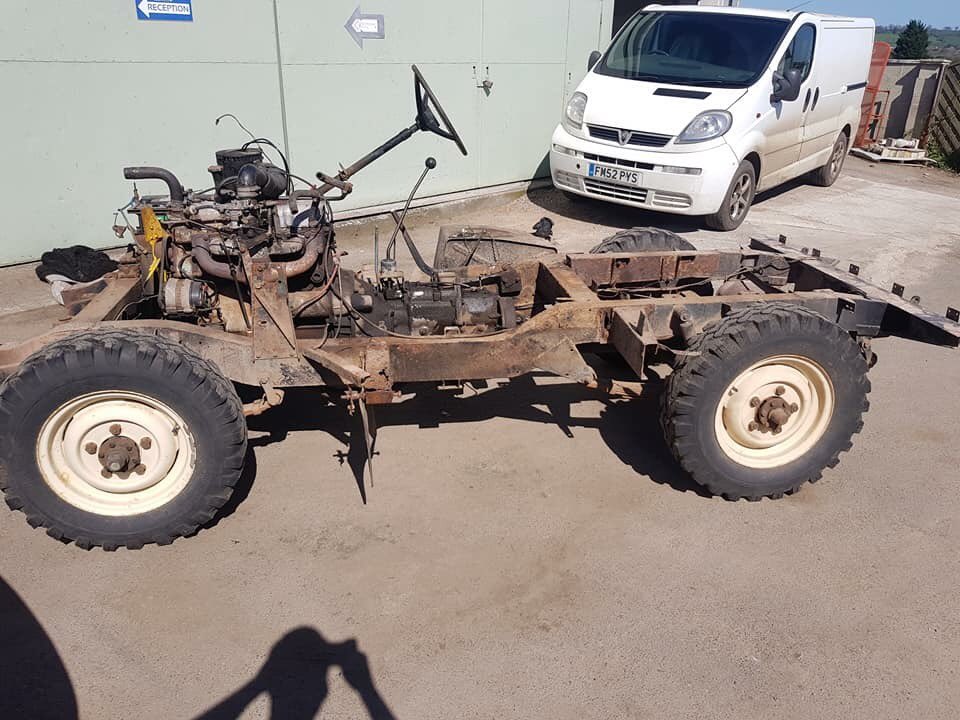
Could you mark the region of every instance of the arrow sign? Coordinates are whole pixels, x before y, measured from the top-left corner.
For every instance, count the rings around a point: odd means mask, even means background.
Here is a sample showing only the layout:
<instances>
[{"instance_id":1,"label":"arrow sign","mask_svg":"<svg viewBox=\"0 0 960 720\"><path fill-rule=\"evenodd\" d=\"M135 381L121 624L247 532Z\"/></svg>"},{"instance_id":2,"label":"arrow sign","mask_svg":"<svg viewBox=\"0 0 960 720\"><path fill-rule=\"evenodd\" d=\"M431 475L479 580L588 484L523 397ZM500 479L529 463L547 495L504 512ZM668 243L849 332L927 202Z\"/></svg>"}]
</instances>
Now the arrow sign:
<instances>
[{"instance_id":1,"label":"arrow sign","mask_svg":"<svg viewBox=\"0 0 960 720\"><path fill-rule=\"evenodd\" d=\"M362 12L358 5L344 26L348 32L362 50L364 39L385 39L384 20L383 14L366 14Z\"/></svg>"},{"instance_id":2,"label":"arrow sign","mask_svg":"<svg viewBox=\"0 0 960 720\"><path fill-rule=\"evenodd\" d=\"M165 21L183 21L192 22L193 18L192 11L192 0L135 0L137 15L138 20Z\"/></svg>"}]
</instances>

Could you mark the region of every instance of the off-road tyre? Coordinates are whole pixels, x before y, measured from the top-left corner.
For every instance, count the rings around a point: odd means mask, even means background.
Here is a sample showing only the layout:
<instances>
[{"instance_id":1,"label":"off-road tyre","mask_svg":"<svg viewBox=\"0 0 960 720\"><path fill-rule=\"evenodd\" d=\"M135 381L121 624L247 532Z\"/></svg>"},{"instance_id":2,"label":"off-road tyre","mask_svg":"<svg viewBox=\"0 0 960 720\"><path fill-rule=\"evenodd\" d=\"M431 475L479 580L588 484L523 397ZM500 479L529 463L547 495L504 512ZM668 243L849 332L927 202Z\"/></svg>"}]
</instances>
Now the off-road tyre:
<instances>
[{"instance_id":1,"label":"off-road tyre","mask_svg":"<svg viewBox=\"0 0 960 720\"><path fill-rule=\"evenodd\" d=\"M831 151L831 155L827 163L810 174L810 180L811 184L822 187L829 187L833 185L839 177L841 173L847 153L849 144L849 139L846 133L841 133L838 137Z\"/></svg>"},{"instance_id":2,"label":"off-road tyre","mask_svg":"<svg viewBox=\"0 0 960 720\"><path fill-rule=\"evenodd\" d=\"M708 228L719 231L731 231L739 227L745 219L753 202L756 192L757 183L756 170L750 161L744 160L735 172L721 205L717 212L704 217L704 222Z\"/></svg>"},{"instance_id":3,"label":"off-road tyre","mask_svg":"<svg viewBox=\"0 0 960 720\"><path fill-rule=\"evenodd\" d=\"M736 309L721 320L708 326L688 348L693 354L683 357L666 381L661 406L661 423L667 445L680 465L701 486L730 500L776 498L795 492L806 482L817 482L824 468L837 466L840 454L852 448L852 437L862 429L862 416L869 408L868 395L870 387L867 362L854 339L834 323L810 309L785 303L774 302ZM765 359L786 356L804 358L816 364L827 376L833 392L833 410L825 429L810 449L785 465L759 469L733 460L718 440L721 406L735 381Z\"/></svg>"},{"instance_id":4,"label":"off-road tyre","mask_svg":"<svg viewBox=\"0 0 960 720\"><path fill-rule=\"evenodd\" d=\"M651 227L636 227L620 231L604 239L596 246L589 251L594 254L657 251L671 251L696 250L693 245L672 231Z\"/></svg>"},{"instance_id":5,"label":"off-road tyre","mask_svg":"<svg viewBox=\"0 0 960 720\"><path fill-rule=\"evenodd\" d=\"M232 384L209 362L180 345L158 336L126 330L84 332L50 344L30 357L0 387L0 486L10 507L23 512L32 527L42 527L55 539L75 542L80 548L138 549L149 543L168 544L178 537L190 535L212 519L230 497L241 474L246 450L247 434L241 403ZM128 393L171 408L185 422L186 434L173 429L175 454L186 453L178 443L188 443L191 458L192 472L180 472L175 496L155 499L160 505L145 512L123 508L117 514L94 512L61 496L66 491L47 481L41 469L40 439L53 418L75 403L83 403L113 393Z\"/></svg>"}]
</instances>

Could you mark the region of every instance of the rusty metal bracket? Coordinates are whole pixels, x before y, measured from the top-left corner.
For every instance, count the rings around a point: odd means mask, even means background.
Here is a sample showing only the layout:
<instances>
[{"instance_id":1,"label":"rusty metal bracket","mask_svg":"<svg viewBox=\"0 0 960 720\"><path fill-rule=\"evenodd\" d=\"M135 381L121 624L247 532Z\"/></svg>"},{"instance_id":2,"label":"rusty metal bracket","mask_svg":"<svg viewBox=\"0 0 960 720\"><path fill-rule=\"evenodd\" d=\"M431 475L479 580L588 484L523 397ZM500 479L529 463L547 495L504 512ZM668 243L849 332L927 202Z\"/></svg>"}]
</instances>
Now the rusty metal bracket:
<instances>
[{"instance_id":1,"label":"rusty metal bracket","mask_svg":"<svg viewBox=\"0 0 960 720\"><path fill-rule=\"evenodd\" d=\"M292 315L289 307L287 282L283 266L266 259L253 257L245 250L242 254L243 267L248 280L252 302L253 324L253 342L254 360L269 358L300 358Z\"/></svg>"},{"instance_id":2,"label":"rusty metal bracket","mask_svg":"<svg viewBox=\"0 0 960 720\"><path fill-rule=\"evenodd\" d=\"M858 275L835 267L836 260L821 257L814 258L804 254L804 249L791 248L782 236L778 241L756 238L751 239L751 248L780 253L792 261L795 269L799 274L797 284L800 290L804 289L801 285L812 285L819 288L827 287L836 292L862 297L852 299L859 314L861 305L869 317L863 330L871 329L878 336L890 335L922 342L953 347L960 347L960 325L957 320L932 313L902 297L905 290L901 284L895 282L890 292L865 281ZM859 322L856 330L862 334Z\"/></svg>"},{"instance_id":3,"label":"rusty metal bracket","mask_svg":"<svg viewBox=\"0 0 960 720\"><path fill-rule=\"evenodd\" d=\"M303 347L301 351L304 357L337 376L345 386L362 386L370 375L362 368L344 360L332 353L325 351L318 347Z\"/></svg>"},{"instance_id":4,"label":"rusty metal bracket","mask_svg":"<svg viewBox=\"0 0 960 720\"><path fill-rule=\"evenodd\" d=\"M284 391L276 388L265 378L261 378L260 385L263 391L263 395L254 402L243 404L243 413L245 417L260 415L273 407L279 406L283 402L285 394Z\"/></svg>"},{"instance_id":5,"label":"rusty metal bracket","mask_svg":"<svg viewBox=\"0 0 960 720\"><path fill-rule=\"evenodd\" d=\"M651 345L657 345L657 338L649 334L646 327L646 314L639 308L621 308L613 311L610 318L609 339L612 344L639 378L645 379L645 362L646 346Z\"/></svg>"},{"instance_id":6,"label":"rusty metal bracket","mask_svg":"<svg viewBox=\"0 0 960 720\"><path fill-rule=\"evenodd\" d=\"M108 277L104 278L107 286L89 300L75 316L74 321L78 323L109 321L117 320L127 306L139 299L142 293L142 287L139 277Z\"/></svg>"},{"instance_id":7,"label":"rusty metal bracket","mask_svg":"<svg viewBox=\"0 0 960 720\"><path fill-rule=\"evenodd\" d=\"M537 368L581 383L588 384L596 381L596 371L587 364L577 347L569 338L564 337L554 345L548 347L535 358L534 363Z\"/></svg>"},{"instance_id":8,"label":"rusty metal bracket","mask_svg":"<svg viewBox=\"0 0 960 720\"><path fill-rule=\"evenodd\" d=\"M352 389L348 389L343 396L348 402L348 408L351 415L354 413L354 409L357 408L360 420L366 454L365 464L370 480L370 487L374 487L373 458L375 453L376 433L377 429L372 409L368 404L365 391ZM366 500L365 492L363 493L364 503Z\"/></svg>"}]
</instances>

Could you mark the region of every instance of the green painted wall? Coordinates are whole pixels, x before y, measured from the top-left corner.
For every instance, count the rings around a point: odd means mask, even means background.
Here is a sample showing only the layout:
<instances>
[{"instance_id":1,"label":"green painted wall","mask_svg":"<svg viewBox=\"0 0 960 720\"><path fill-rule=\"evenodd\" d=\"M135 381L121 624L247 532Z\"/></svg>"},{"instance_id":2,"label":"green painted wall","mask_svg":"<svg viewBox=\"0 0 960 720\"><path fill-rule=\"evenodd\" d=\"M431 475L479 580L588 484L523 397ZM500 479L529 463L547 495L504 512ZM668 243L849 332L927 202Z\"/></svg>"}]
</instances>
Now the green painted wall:
<instances>
[{"instance_id":1,"label":"green painted wall","mask_svg":"<svg viewBox=\"0 0 960 720\"><path fill-rule=\"evenodd\" d=\"M464 138L471 155L464 159L451 144L423 133L355 177L355 192L342 207L357 208L398 200L406 196L425 156L434 155L440 162L421 194L438 194L528 179L542 173L550 136L566 97L584 74L587 54L609 38L613 0L480 0L456 3L440 0L369 0L360 4L364 12L385 14L386 39L365 41L362 50L343 28L358 0L194 0L194 23L137 21L134 0L98 0L94 2L32 3L7 9L0 30L0 89L5 104L0 119L9 179L0 198L0 264L36 259L45 249L79 243L102 247L118 244L110 230L114 210L129 200L132 185L120 175L124 165L151 164L169 167L188 187L207 188L214 150L243 143L247 136L229 120L214 126L216 116L232 111L254 132L287 144L294 170L303 176L349 163L414 119L411 63L418 63ZM162 192L162 184L140 183L142 193ZM477 85L488 77L494 84L489 94Z\"/></svg>"}]
</instances>

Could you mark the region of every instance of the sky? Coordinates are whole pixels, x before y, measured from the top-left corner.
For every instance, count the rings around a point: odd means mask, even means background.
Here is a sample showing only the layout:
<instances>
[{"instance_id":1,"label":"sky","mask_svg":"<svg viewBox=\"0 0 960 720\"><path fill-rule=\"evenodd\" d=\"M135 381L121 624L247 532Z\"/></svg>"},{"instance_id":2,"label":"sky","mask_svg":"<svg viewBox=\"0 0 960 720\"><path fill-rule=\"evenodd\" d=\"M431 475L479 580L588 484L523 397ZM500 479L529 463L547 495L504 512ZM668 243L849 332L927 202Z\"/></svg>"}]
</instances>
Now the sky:
<instances>
[{"instance_id":1,"label":"sky","mask_svg":"<svg viewBox=\"0 0 960 720\"><path fill-rule=\"evenodd\" d=\"M960 0L912 0L908 2L901 0L813 0L809 2L802 0L741 0L741 6L748 7L774 9L789 9L802 5L803 10L841 15L871 17L880 25L905 24L911 19L917 19L936 28L960 26Z\"/></svg>"}]
</instances>

